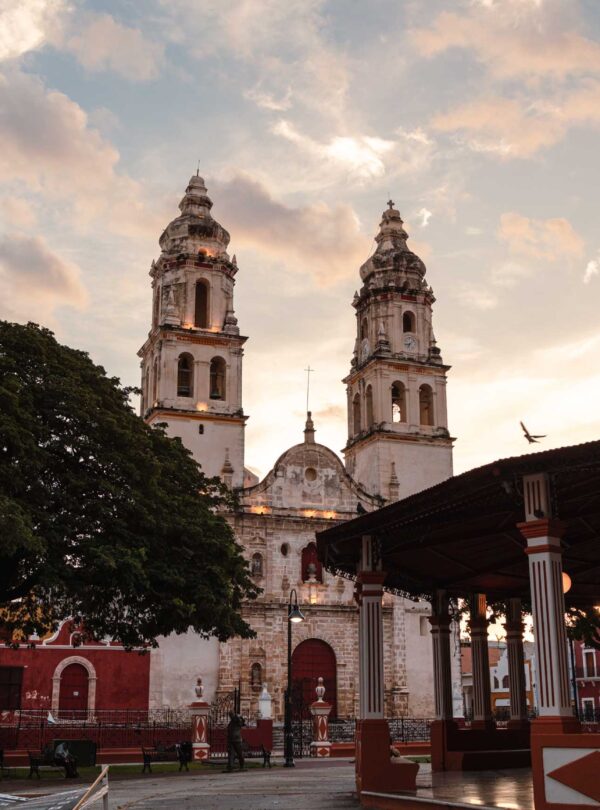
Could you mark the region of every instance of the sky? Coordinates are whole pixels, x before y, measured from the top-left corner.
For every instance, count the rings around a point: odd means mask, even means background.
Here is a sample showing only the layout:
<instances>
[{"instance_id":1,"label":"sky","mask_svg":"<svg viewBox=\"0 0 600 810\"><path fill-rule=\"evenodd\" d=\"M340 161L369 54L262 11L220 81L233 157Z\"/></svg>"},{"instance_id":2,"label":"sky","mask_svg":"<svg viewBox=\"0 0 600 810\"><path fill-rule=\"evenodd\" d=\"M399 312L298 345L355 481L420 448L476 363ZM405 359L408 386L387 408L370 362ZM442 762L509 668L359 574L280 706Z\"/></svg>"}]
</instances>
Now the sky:
<instances>
[{"instance_id":1,"label":"sky","mask_svg":"<svg viewBox=\"0 0 600 810\"><path fill-rule=\"evenodd\" d=\"M126 385L139 385L139 350L150 326L150 262L159 255L158 240L198 165L214 203L213 215L229 232L238 263L235 308L242 334L248 335L244 361L244 409L247 414L246 464L264 476L287 447L302 440L306 403L306 366L312 366L310 402L319 441L339 452L347 439L345 377L356 337L352 296L360 284L358 269L372 251L381 213L390 195L403 215L411 249L423 258L435 295L434 328L448 371L449 425L455 444L455 472L529 451L518 422L547 437L535 450L592 440L600 437L600 209L600 6L596 0L153 0L143 1L0 0L0 319L38 322L54 330L60 341L83 349Z\"/></svg>"}]
</instances>

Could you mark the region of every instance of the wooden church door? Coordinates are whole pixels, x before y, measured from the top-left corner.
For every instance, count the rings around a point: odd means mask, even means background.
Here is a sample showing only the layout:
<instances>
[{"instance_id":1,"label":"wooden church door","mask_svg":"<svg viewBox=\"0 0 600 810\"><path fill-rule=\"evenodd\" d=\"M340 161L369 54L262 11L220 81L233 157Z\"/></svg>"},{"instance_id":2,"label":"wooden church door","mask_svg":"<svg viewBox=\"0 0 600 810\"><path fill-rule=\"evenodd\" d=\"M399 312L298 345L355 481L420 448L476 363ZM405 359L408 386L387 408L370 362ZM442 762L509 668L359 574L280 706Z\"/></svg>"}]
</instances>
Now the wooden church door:
<instances>
[{"instance_id":1,"label":"wooden church door","mask_svg":"<svg viewBox=\"0 0 600 810\"><path fill-rule=\"evenodd\" d=\"M316 694L317 678L323 677L326 690L324 700L332 705L331 718L337 717L337 705L336 660L334 651L326 642L316 639L308 639L297 646L292 655L292 672L293 692L302 694L302 702L308 706L316 700Z\"/></svg>"}]
</instances>

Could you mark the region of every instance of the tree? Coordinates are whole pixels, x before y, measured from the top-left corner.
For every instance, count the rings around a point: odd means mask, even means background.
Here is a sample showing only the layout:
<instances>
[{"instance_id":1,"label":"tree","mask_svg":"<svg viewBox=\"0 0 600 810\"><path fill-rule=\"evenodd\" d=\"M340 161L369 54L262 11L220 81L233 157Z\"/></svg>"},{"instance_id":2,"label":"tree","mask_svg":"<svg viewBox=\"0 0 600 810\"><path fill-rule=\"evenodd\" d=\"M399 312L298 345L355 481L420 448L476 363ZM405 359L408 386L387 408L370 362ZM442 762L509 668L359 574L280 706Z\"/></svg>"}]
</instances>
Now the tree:
<instances>
[{"instance_id":1,"label":"tree","mask_svg":"<svg viewBox=\"0 0 600 810\"><path fill-rule=\"evenodd\" d=\"M218 479L206 478L179 440L168 438L162 428L151 428L135 415L129 404L130 391L92 362L86 354L59 344L51 332L32 323L25 326L0 321L0 605L6 632L40 633L68 615L83 620L87 632L98 638L109 636L129 647L154 644L157 636L191 629L224 640L235 635L249 637L254 634L238 612L243 600L258 595L239 546L221 511L231 505L231 495Z\"/></svg>"}]
</instances>

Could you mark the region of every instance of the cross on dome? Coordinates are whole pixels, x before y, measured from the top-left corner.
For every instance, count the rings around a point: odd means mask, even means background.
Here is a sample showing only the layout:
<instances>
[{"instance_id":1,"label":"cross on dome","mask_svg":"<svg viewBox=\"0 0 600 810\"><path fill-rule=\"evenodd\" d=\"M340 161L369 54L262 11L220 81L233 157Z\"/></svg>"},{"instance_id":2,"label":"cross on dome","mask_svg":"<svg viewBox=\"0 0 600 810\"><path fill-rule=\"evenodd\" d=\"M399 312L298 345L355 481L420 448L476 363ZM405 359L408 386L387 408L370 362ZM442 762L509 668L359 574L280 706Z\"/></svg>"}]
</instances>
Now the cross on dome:
<instances>
[{"instance_id":1,"label":"cross on dome","mask_svg":"<svg viewBox=\"0 0 600 810\"><path fill-rule=\"evenodd\" d=\"M391 210L393 209L395 204L393 200L390 198L387 203L389 209Z\"/></svg>"}]
</instances>

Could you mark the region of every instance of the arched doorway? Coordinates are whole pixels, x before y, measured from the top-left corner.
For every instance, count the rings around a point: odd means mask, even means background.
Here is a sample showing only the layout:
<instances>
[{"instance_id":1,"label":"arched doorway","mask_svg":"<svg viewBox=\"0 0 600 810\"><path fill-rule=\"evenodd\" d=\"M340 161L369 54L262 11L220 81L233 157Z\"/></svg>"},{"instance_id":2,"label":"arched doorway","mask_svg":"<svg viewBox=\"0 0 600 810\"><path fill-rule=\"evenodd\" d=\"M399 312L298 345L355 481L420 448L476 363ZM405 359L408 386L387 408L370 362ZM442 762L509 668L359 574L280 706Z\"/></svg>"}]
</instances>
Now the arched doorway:
<instances>
[{"instance_id":1,"label":"arched doorway","mask_svg":"<svg viewBox=\"0 0 600 810\"><path fill-rule=\"evenodd\" d=\"M330 717L335 718L337 714L337 703L336 660L334 650L325 642L318 639L308 639L297 646L292 655L292 671L293 693L302 694L302 701L305 705L309 705L316 700L315 690L318 678L323 677L326 691L325 700L333 705Z\"/></svg>"},{"instance_id":2,"label":"arched doorway","mask_svg":"<svg viewBox=\"0 0 600 810\"><path fill-rule=\"evenodd\" d=\"M70 717L75 711L79 717L88 711L89 676L86 668L80 664L74 663L66 666L62 672L60 680L59 705L59 717Z\"/></svg>"}]
</instances>

